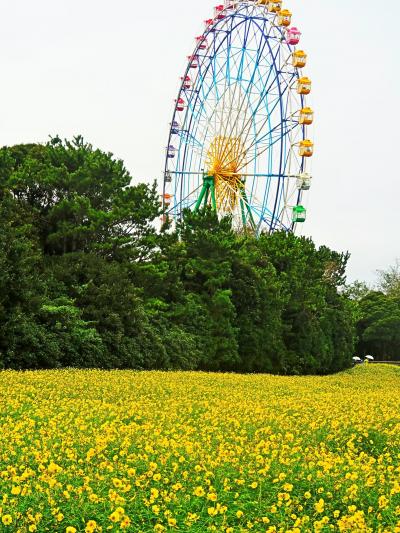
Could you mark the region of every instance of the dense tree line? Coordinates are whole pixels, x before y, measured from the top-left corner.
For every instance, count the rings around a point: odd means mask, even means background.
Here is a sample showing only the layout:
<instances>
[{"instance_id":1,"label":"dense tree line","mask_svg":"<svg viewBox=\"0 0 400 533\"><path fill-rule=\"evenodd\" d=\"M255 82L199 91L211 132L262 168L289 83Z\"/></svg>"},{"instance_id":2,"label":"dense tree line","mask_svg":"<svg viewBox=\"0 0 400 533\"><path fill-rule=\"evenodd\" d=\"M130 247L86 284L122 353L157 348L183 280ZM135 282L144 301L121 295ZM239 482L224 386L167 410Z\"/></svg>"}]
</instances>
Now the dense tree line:
<instances>
[{"instance_id":1,"label":"dense tree line","mask_svg":"<svg viewBox=\"0 0 400 533\"><path fill-rule=\"evenodd\" d=\"M357 282L346 288L346 294L352 301L356 319L357 341L357 353L362 356L372 354L377 360L400 361L400 264L398 260L395 265L384 271L378 271L379 279L376 287L371 287L361 282Z\"/></svg>"},{"instance_id":2,"label":"dense tree line","mask_svg":"<svg viewBox=\"0 0 400 533\"><path fill-rule=\"evenodd\" d=\"M348 367L354 353L356 312L353 299L342 291L348 255L334 252L325 247L317 249L311 240L280 232L255 238L251 235L234 233L230 219L218 220L213 212L187 213L176 227L156 230L161 211L156 187L143 184L130 186L131 178L123 164L111 155L94 149L79 137L70 142L53 139L46 145L24 145L0 149L0 366L7 368L50 368L63 366L150 369L199 369L216 371L273 372L286 374L329 373Z\"/></svg>"}]
</instances>

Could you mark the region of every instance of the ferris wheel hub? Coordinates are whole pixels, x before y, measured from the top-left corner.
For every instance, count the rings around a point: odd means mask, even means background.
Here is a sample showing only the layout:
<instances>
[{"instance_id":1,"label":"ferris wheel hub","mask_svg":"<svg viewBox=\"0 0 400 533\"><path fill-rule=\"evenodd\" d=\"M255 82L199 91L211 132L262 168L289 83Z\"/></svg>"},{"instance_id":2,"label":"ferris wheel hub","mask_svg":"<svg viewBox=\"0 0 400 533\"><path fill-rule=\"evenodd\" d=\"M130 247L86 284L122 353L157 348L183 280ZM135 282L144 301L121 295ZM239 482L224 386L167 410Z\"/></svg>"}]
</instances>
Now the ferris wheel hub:
<instances>
[{"instance_id":1,"label":"ferris wheel hub","mask_svg":"<svg viewBox=\"0 0 400 533\"><path fill-rule=\"evenodd\" d=\"M217 135L212 141L209 148L206 159L206 167L210 176L214 176L215 181L216 201L218 210L222 212L231 212L238 204L243 186L241 178L240 170L243 166L245 158L245 146L242 140L238 137L233 136Z\"/></svg>"}]
</instances>

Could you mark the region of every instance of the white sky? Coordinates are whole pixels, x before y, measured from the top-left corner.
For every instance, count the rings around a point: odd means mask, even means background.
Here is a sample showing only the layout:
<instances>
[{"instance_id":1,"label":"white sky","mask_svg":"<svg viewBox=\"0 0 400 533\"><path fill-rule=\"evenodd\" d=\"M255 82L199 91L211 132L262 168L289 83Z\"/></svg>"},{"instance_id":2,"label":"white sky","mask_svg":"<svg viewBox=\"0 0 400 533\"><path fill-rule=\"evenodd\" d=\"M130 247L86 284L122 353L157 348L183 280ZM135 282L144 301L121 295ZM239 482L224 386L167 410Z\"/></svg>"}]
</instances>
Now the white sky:
<instances>
[{"instance_id":1,"label":"white sky","mask_svg":"<svg viewBox=\"0 0 400 533\"><path fill-rule=\"evenodd\" d=\"M165 146L179 79L183 73L186 57L192 52L195 36L202 33L204 20L211 16L216 0L178 0L143 2L127 0L0 0L1 99L0 104L0 145L30 142L45 142L50 134L65 137L81 134L95 146L111 152L124 160L135 181L161 179ZM312 105L316 113L315 139L316 151L313 162L313 183L304 233L313 237L317 244L325 244L337 250L350 250L352 257L348 271L349 279L375 280L375 269L385 268L400 256L399 222L400 218L400 179L398 167L400 74L399 65L400 1L392 0L381 3L374 0L287 0L285 6L294 12L293 22L303 33L301 46L310 54L306 73L313 81Z\"/></svg>"}]
</instances>

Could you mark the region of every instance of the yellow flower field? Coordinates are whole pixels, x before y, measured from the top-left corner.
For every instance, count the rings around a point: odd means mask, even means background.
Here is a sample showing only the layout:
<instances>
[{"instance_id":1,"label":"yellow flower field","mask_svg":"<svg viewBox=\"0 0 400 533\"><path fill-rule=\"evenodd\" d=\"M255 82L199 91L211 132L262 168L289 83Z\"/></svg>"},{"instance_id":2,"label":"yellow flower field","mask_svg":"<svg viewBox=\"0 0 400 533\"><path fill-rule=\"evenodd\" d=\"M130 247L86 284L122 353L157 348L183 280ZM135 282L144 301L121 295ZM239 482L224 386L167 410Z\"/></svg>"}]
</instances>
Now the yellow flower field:
<instances>
[{"instance_id":1,"label":"yellow flower field","mask_svg":"<svg viewBox=\"0 0 400 533\"><path fill-rule=\"evenodd\" d=\"M400 532L400 368L370 365L331 377L286 377L116 371L112 372L92 371L0 372L0 532L54 531L67 533L111 531L156 532L171 531L194 532L310 532L341 531Z\"/></svg>"}]
</instances>

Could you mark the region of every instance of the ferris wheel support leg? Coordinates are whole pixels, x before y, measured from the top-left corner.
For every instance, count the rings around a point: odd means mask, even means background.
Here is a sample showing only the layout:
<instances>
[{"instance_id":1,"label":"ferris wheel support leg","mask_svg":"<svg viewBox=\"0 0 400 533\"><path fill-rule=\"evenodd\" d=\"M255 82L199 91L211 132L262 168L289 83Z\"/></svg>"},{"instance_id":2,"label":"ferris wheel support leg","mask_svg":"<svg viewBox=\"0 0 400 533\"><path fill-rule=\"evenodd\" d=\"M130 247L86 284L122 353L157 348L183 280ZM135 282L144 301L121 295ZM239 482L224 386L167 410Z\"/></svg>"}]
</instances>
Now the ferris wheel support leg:
<instances>
[{"instance_id":1,"label":"ferris wheel support leg","mask_svg":"<svg viewBox=\"0 0 400 533\"><path fill-rule=\"evenodd\" d=\"M246 222L247 224L246 218L245 207L244 203L243 198L240 198L240 204L241 212L243 227L246 227Z\"/></svg>"},{"instance_id":2,"label":"ferris wheel support leg","mask_svg":"<svg viewBox=\"0 0 400 533\"><path fill-rule=\"evenodd\" d=\"M204 199L204 208L206 208L208 204L210 192L210 188L208 186L207 188Z\"/></svg>"},{"instance_id":3,"label":"ferris wheel support leg","mask_svg":"<svg viewBox=\"0 0 400 533\"><path fill-rule=\"evenodd\" d=\"M195 212L198 212L202 202L206 194L206 191L208 195L208 186L204 183L200 194L195 206Z\"/></svg>"},{"instance_id":4,"label":"ferris wheel support leg","mask_svg":"<svg viewBox=\"0 0 400 533\"><path fill-rule=\"evenodd\" d=\"M215 189L214 178L212 179L212 183L210 187L211 194L212 208L215 212L217 210L216 197L215 193Z\"/></svg>"},{"instance_id":5,"label":"ferris wheel support leg","mask_svg":"<svg viewBox=\"0 0 400 533\"><path fill-rule=\"evenodd\" d=\"M217 207L216 205L215 184L213 176L205 176L201 192L195 206L195 212L198 212L204 199L204 207L206 207L208 202L209 195L211 194L211 199L212 209L216 211Z\"/></svg>"},{"instance_id":6,"label":"ferris wheel support leg","mask_svg":"<svg viewBox=\"0 0 400 533\"><path fill-rule=\"evenodd\" d=\"M255 230L256 228L256 226L252 212L248 201L247 194L244 188L243 189L241 195L242 195L242 199L241 200L246 206L250 221L252 229Z\"/></svg>"}]
</instances>

